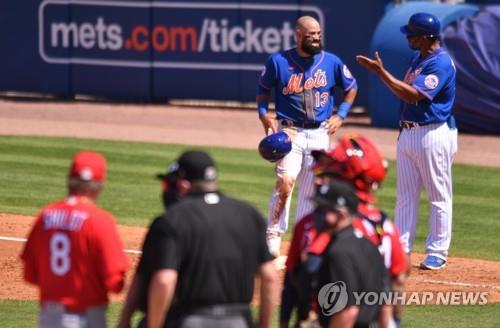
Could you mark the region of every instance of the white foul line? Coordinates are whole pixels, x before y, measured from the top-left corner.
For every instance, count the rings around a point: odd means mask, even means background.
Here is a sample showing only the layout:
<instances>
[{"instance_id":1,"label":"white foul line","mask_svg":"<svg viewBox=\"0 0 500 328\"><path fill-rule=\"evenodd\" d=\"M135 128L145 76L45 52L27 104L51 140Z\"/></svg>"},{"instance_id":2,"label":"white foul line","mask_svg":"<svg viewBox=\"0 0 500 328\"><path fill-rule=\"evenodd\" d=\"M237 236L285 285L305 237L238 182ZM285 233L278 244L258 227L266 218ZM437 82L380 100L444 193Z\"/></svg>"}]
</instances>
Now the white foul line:
<instances>
[{"instance_id":1,"label":"white foul line","mask_svg":"<svg viewBox=\"0 0 500 328\"><path fill-rule=\"evenodd\" d=\"M0 240L8 241L25 242L28 240L26 238L22 238L10 237L0 236ZM134 254L142 254L142 252L138 250L128 249L124 249L124 252Z\"/></svg>"},{"instance_id":2,"label":"white foul line","mask_svg":"<svg viewBox=\"0 0 500 328\"><path fill-rule=\"evenodd\" d=\"M22 238L8 237L0 236L0 240L10 241L25 242L28 240L26 238Z\"/></svg>"},{"instance_id":3,"label":"white foul line","mask_svg":"<svg viewBox=\"0 0 500 328\"><path fill-rule=\"evenodd\" d=\"M429 279L414 279L421 282L436 284L448 285L453 286L458 286L476 288L487 288L500 289L500 286L484 284L475 284L459 282L446 281Z\"/></svg>"},{"instance_id":4,"label":"white foul line","mask_svg":"<svg viewBox=\"0 0 500 328\"><path fill-rule=\"evenodd\" d=\"M126 249L124 249L124 252L134 254L142 254L142 252L138 250Z\"/></svg>"}]
</instances>

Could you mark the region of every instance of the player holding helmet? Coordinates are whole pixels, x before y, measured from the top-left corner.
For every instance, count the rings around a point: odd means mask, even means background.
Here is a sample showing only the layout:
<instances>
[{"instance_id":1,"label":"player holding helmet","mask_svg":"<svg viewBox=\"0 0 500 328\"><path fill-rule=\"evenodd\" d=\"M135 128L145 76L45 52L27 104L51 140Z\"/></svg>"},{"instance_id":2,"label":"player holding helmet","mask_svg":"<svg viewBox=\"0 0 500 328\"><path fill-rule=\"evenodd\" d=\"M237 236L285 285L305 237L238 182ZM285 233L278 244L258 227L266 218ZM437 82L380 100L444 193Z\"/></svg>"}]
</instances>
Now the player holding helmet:
<instances>
[{"instance_id":1,"label":"player holding helmet","mask_svg":"<svg viewBox=\"0 0 500 328\"><path fill-rule=\"evenodd\" d=\"M322 50L321 24L314 18L309 16L302 16L297 20L295 32L297 47L276 53L269 57L259 79L256 98L260 120L267 136L271 132L285 131L291 136L292 150L276 162L276 184L269 203L267 238L270 251L274 256L279 256L281 238L287 229L291 196L296 181L299 185L295 224L314 207L309 199L314 190L312 173L310 168L313 161L309 151L316 149L330 149L330 135L336 132L348 114L357 94L357 84L349 69L336 55ZM344 92L338 109L334 111L334 88L340 89ZM276 115L268 112L268 106L273 88L276 102Z\"/></svg>"}]
</instances>

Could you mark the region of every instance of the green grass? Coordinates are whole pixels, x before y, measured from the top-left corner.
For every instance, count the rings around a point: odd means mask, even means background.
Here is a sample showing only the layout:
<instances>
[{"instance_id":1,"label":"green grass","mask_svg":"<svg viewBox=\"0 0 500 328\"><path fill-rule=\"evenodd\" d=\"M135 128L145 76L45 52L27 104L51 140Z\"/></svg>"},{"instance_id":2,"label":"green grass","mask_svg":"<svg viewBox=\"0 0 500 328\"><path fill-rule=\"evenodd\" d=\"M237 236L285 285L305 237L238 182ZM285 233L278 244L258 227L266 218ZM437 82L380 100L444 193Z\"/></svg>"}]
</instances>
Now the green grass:
<instances>
[{"instance_id":1,"label":"green grass","mask_svg":"<svg viewBox=\"0 0 500 328\"><path fill-rule=\"evenodd\" d=\"M468 306L460 305L438 306L434 305L420 306L408 306L405 311L403 324L408 328L425 328L429 327L450 328L467 328L471 327L492 328L500 327L500 317L497 315L500 310L500 302L495 304ZM34 301L24 301L0 300L0 314L2 318L2 327L7 328L28 328L35 327L38 314L38 303ZM108 321L109 327L115 327L121 310L122 303L112 303L108 310ZM277 317L275 314L273 327L277 327ZM136 315L134 319L140 319Z\"/></svg>"},{"instance_id":2,"label":"green grass","mask_svg":"<svg viewBox=\"0 0 500 328\"><path fill-rule=\"evenodd\" d=\"M456 256L478 258L494 260L500 260L500 244L496 242L497 237L500 230L500 203L497 198L500 193L500 168L474 166L455 164L453 168L453 195L454 199L453 210L452 239L450 250L450 256ZM378 193L381 207L393 218L394 212L394 206L396 198L395 186L396 182L395 171L395 162L391 162L388 175L382 189ZM424 244L429 227L429 204L424 191L420 201L416 240L414 251L424 253Z\"/></svg>"},{"instance_id":3,"label":"green grass","mask_svg":"<svg viewBox=\"0 0 500 328\"><path fill-rule=\"evenodd\" d=\"M19 137L0 137L0 208L0 212L33 215L46 203L64 197L66 190L66 176L71 157L77 150L90 149L102 152L108 159L108 175L106 187L99 201L100 205L114 214L120 223L129 225L146 226L154 216L162 211L159 183L154 177L156 173L164 172L168 164L184 150L193 147L135 142L122 142L57 138ZM500 203L497 199L500 192L500 168L454 165L454 216L451 255L496 260L500 260L500 244L495 241L500 228ZM272 165L262 160L255 151L202 147L195 147L211 152L219 168L221 189L228 194L244 199L257 207L265 217L268 200L274 185L274 171ZM395 200L395 163L391 161L388 176L377 194L382 208L392 217ZM415 251L421 252L428 228L428 205L423 192L421 201Z\"/></svg>"},{"instance_id":4,"label":"green grass","mask_svg":"<svg viewBox=\"0 0 500 328\"><path fill-rule=\"evenodd\" d=\"M24 301L4 300L0 300L0 315L2 318L2 326L6 328L29 328L36 327L37 318L38 314L38 302L32 301Z\"/></svg>"},{"instance_id":5,"label":"green grass","mask_svg":"<svg viewBox=\"0 0 500 328\"><path fill-rule=\"evenodd\" d=\"M193 147L133 142L120 142L55 138L17 137L0 137L0 212L33 215L45 204L65 196L67 171L72 156L77 150L90 149L102 152L108 159L108 175L106 187L99 201L100 205L113 213L121 224L146 226L154 216L162 211L159 183L154 177L156 173L164 172L168 164L184 150ZM500 245L497 241L497 235L500 230L500 203L497 199L500 192L500 168L492 168L454 165L454 216L451 255L500 260ZM274 182L273 166L259 158L256 151L203 147L194 147L209 151L215 159L219 168L221 189L228 194L244 199L256 206L265 216L268 201ZM499 304L479 306L408 306L404 321L407 327L500 327ZM32 301L16 301L0 300L0 315L2 319L2 327L35 327L38 309L37 303ZM392 217L395 199L395 165L392 161L387 179L378 194L381 207ZM428 206L423 194L421 203L416 246L416 251L422 251L427 229ZM110 327L115 325L122 304L111 304L109 312Z\"/></svg>"},{"instance_id":6,"label":"green grass","mask_svg":"<svg viewBox=\"0 0 500 328\"><path fill-rule=\"evenodd\" d=\"M1 300L0 301L0 314L2 318L2 327L7 328L30 328L35 327L38 319L39 307L38 302L34 301ZM113 303L109 306L107 318L109 327L116 327L122 306L122 303ZM141 319L137 316L134 316L134 323Z\"/></svg>"},{"instance_id":7,"label":"green grass","mask_svg":"<svg viewBox=\"0 0 500 328\"><path fill-rule=\"evenodd\" d=\"M500 327L500 318L498 314L500 311L500 302L491 304L470 306L462 305L437 305L415 306L406 306L403 318L403 324L408 328L426 328L430 327L449 328L468 328L472 327L491 328L496 328Z\"/></svg>"},{"instance_id":8,"label":"green grass","mask_svg":"<svg viewBox=\"0 0 500 328\"><path fill-rule=\"evenodd\" d=\"M66 190L66 175L72 156L77 150L90 149L102 152L108 159L108 174L106 187L99 201L100 205L113 213L121 224L145 226L152 217L162 211L160 199L160 184L155 178L156 173L164 173L167 167L184 149L191 148L186 146L102 141L52 138L26 138L0 137L0 212L4 212L33 215L45 204L65 196ZM255 152L225 149L221 148L195 147L207 150L214 156L220 171L220 182L223 190L232 195L237 195L257 206L263 213L267 203L263 199L272 192L273 171L272 165L261 160Z\"/></svg>"},{"instance_id":9,"label":"green grass","mask_svg":"<svg viewBox=\"0 0 500 328\"><path fill-rule=\"evenodd\" d=\"M2 318L2 328L31 328L36 326L39 310L39 306L37 301L2 300L0 300L0 314ZM108 309L107 315L108 327L116 327L118 322L123 303L111 303ZM142 316L138 311L134 315L132 322L132 327L136 327ZM273 319L274 326L277 327L278 323L278 318L277 311L275 311ZM256 317L256 315L258 308L254 306L252 308Z\"/></svg>"}]
</instances>

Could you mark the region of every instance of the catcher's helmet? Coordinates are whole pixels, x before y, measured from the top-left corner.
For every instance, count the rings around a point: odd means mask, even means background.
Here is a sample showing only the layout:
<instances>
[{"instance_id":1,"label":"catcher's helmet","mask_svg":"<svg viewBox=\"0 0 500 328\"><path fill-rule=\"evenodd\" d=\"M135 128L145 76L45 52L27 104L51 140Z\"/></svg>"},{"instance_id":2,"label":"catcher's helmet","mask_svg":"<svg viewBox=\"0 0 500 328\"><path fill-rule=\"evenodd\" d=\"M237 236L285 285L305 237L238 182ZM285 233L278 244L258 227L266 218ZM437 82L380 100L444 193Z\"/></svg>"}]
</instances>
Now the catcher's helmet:
<instances>
[{"instance_id":1,"label":"catcher's helmet","mask_svg":"<svg viewBox=\"0 0 500 328\"><path fill-rule=\"evenodd\" d=\"M361 135L353 134L344 135L339 141L339 143L331 152L315 151L312 152L316 162L313 168L315 174L330 174L341 180L347 181L353 184L356 190L368 192L377 188L386 176L387 168L387 162L382 157L379 151L373 143L367 138Z\"/></svg>"},{"instance_id":2,"label":"catcher's helmet","mask_svg":"<svg viewBox=\"0 0 500 328\"><path fill-rule=\"evenodd\" d=\"M422 36L435 37L439 36L440 32L440 23L437 17L431 14L427 13L416 13L409 18L408 24L401 27L400 29L402 33L408 36Z\"/></svg>"},{"instance_id":3,"label":"catcher's helmet","mask_svg":"<svg viewBox=\"0 0 500 328\"><path fill-rule=\"evenodd\" d=\"M261 156L265 159L271 162L275 162L281 159L287 155L291 151L292 147L291 141L289 137L286 133L281 131L270 135L263 138L259 144L258 150Z\"/></svg>"}]
</instances>

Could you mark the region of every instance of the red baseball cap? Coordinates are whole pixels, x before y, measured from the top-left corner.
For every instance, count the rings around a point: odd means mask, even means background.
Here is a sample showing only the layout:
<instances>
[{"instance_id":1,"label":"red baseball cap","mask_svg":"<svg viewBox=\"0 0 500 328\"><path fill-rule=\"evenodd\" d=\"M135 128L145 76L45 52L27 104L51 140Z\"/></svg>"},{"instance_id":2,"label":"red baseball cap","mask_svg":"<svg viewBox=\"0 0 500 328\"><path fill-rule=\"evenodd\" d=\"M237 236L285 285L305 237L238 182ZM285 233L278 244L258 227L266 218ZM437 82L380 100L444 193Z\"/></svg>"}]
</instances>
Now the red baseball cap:
<instances>
[{"instance_id":1,"label":"red baseball cap","mask_svg":"<svg viewBox=\"0 0 500 328\"><path fill-rule=\"evenodd\" d=\"M73 158L72 164L70 168L69 175L70 178L77 178L84 181L90 181L103 182L105 178L106 168L106 160L103 155L96 152L86 151L79 151Z\"/></svg>"}]
</instances>

